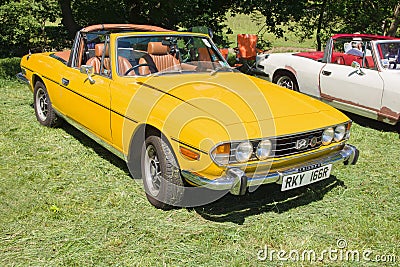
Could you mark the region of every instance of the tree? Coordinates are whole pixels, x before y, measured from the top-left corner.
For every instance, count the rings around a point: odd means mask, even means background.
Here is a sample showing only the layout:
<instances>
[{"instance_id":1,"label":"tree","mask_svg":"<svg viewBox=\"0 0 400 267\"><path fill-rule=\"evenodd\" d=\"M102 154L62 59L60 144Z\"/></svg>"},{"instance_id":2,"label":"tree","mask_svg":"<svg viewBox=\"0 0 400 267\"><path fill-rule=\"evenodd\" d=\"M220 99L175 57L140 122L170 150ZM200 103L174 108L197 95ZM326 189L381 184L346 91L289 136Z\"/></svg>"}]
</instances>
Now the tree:
<instances>
[{"instance_id":1,"label":"tree","mask_svg":"<svg viewBox=\"0 0 400 267\"><path fill-rule=\"evenodd\" d=\"M273 1L257 0L240 1L237 7L233 11L233 13L243 13L247 14L257 12L261 13L266 19L265 22L265 26L269 32L274 33L278 37L284 37L285 32L288 30L293 30L293 23L298 21L305 16L305 7L308 1L306 0L275 0Z\"/></svg>"},{"instance_id":2,"label":"tree","mask_svg":"<svg viewBox=\"0 0 400 267\"><path fill-rule=\"evenodd\" d=\"M58 17L58 6L56 0L43 0L39 2L24 0L20 1L3 1L3 3L0 7L0 22L2 26L0 29L0 41L4 50L0 52L11 55L16 54L26 53L29 47L36 47L46 45L47 37L45 29L46 22L54 22Z\"/></svg>"},{"instance_id":3,"label":"tree","mask_svg":"<svg viewBox=\"0 0 400 267\"><path fill-rule=\"evenodd\" d=\"M389 29L386 34L389 36L395 36L400 22L400 3L398 3L394 11L393 20L391 24Z\"/></svg>"},{"instance_id":4,"label":"tree","mask_svg":"<svg viewBox=\"0 0 400 267\"><path fill-rule=\"evenodd\" d=\"M345 22L339 30L349 32L362 32L383 35L387 29L385 29L388 25L387 21L391 19L393 15L394 7L398 4L398 0L388 0L384 1L378 0L345 0L347 1L341 0L344 12L340 13L338 11L338 17L340 14Z\"/></svg>"},{"instance_id":5,"label":"tree","mask_svg":"<svg viewBox=\"0 0 400 267\"><path fill-rule=\"evenodd\" d=\"M0 23L7 26L0 27L0 39L3 48L26 51L28 47L48 45L50 40L56 40L57 36L50 37L48 22L54 22L61 18L61 22L68 31L70 41L78 30L83 27L91 24L110 23L124 23L147 24L155 25L170 29L187 29L193 26L205 26L211 28L215 33L214 40L220 44L224 44L223 32L228 30L225 24L226 16L228 11L234 15L239 13L252 14L256 16L260 14L265 17L265 24L260 26L279 37L285 38L285 34L289 31L295 32L300 40L316 38L316 47L320 51L324 39L333 33L342 32L360 32L391 35L395 37L400 21L400 2L396 0L338 0L334 1L322 0L217 0L146 0L106 0L100 1L88 0L84 1L72 0L44 0L40 1L18 0L0 0ZM53 28L54 33L60 32L63 28ZM62 35L58 39L69 39Z\"/></svg>"},{"instance_id":6,"label":"tree","mask_svg":"<svg viewBox=\"0 0 400 267\"><path fill-rule=\"evenodd\" d=\"M293 30L297 33L296 34L301 40L314 38L315 35L316 43L316 48L318 51L322 50L322 45L324 40L328 38L333 32L337 32L339 28L346 24L342 17L340 14L340 10L345 10L344 1L330 2L326 0L321 0L317 1L308 1L305 3L304 14L302 18L298 22L297 20Z\"/></svg>"},{"instance_id":7,"label":"tree","mask_svg":"<svg viewBox=\"0 0 400 267\"><path fill-rule=\"evenodd\" d=\"M62 17L61 23L64 25L68 32L69 37L72 38L74 37L76 32L81 28L76 22L74 18L71 6L71 0L58 0L61 11Z\"/></svg>"},{"instance_id":8,"label":"tree","mask_svg":"<svg viewBox=\"0 0 400 267\"><path fill-rule=\"evenodd\" d=\"M62 12L62 23L67 28L71 38L81 26L103 23L123 23L146 24L160 26L169 29L186 29L195 26L207 26L217 33L217 41L222 41L222 31L225 26L224 23L226 17L227 11L236 5L237 0L194 0L190 1L186 0L171 0L167 1L153 0L123 0L125 1L109 0L98 1L90 0L85 1L69 0L59 0L60 7Z\"/></svg>"},{"instance_id":9,"label":"tree","mask_svg":"<svg viewBox=\"0 0 400 267\"><path fill-rule=\"evenodd\" d=\"M247 11L253 12L259 10L266 18L266 25L270 31L274 33L277 37L284 37L285 31L295 31L300 40L312 38L316 37L317 42L316 46L318 50L322 50L322 41L333 33L344 32L350 33L355 32L378 34L382 35L386 32L394 36L397 31L400 19L399 10L400 3L396 0L389 0L385 1L377 0L338 0L334 1L320 0L305 0L293 1L275 0L273 1L256 1L259 7L250 7L248 4ZM389 23L391 20L391 30L387 30Z\"/></svg>"}]
</instances>

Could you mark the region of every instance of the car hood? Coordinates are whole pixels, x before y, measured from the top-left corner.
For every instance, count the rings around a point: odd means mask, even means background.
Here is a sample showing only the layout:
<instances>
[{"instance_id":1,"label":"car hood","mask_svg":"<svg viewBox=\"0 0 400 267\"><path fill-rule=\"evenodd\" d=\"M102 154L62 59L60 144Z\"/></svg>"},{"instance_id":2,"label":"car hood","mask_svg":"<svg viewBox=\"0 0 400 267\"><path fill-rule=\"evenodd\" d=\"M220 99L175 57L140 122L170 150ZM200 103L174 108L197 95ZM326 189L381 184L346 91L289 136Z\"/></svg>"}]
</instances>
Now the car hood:
<instances>
[{"instance_id":1,"label":"car hood","mask_svg":"<svg viewBox=\"0 0 400 267\"><path fill-rule=\"evenodd\" d=\"M205 112L227 126L237 124L249 123L281 118L292 117L309 114L314 114L332 110L333 108L319 101L299 93L294 92L263 80L249 76L237 73L218 73L214 75L206 74L193 74L179 75L179 79L176 75L166 75L154 76L143 82L144 86L160 91L172 97L176 98Z\"/></svg>"}]
</instances>

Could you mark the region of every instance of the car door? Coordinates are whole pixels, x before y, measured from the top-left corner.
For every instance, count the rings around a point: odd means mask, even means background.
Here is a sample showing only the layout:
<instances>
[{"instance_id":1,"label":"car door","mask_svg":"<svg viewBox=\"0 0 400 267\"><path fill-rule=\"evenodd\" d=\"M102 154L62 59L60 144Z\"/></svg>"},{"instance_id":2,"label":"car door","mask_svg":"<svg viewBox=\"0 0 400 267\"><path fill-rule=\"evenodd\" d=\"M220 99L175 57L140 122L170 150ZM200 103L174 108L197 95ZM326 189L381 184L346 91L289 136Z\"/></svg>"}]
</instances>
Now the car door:
<instances>
[{"instance_id":1,"label":"car door","mask_svg":"<svg viewBox=\"0 0 400 267\"><path fill-rule=\"evenodd\" d=\"M89 76L85 73L81 73L80 68L83 64L81 63L68 68L61 76L61 81L63 89L62 92L63 105L62 109L67 117L78 123L85 128L108 142L112 142L110 123L110 81L111 83L110 71L102 67L100 71L96 69L96 73L92 76L93 82L90 81ZM103 67L104 55L97 60L99 60ZM104 47L108 47L108 45L105 46L104 43L98 43ZM108 67L110 67L109 63L110 61L108 57ZM105 48L103 52L105 54Z\"/></svg>"},{"instance_id":2,"label":"car door","mask_svg":"<svg viewBox=\"0 0 400 267\"><path fill-rule=\"evenodd\" d=\"M80 70L72 68L63 74L64 78L62 78L64 85L63 95L62 96L64 103L63 109L68 117L72 119L88 130L106 140L111 142L110 117L110 78L97 74L92 77L95 82L92 84L89 80L87 75L80 72Z\"/></svg>"},{"instance_id":3,"label":"car door","mask_svg":"<svg viewBox=\"0 0 400 267\"><path fill-rule=\"evenodd\" d=\"M383 94L382 102L382 106L379 114L384 121L391 123L395 123L400 120L400 92L399 88L398 83L400 76L400 70L385 70L379 73L385 82L385 86Z\"/></svg>"},{"instance_id":4,"label":"car door","mask_svg":"<svg viewBox=\"0 0 400 267\"><path fill-rule=\"evenodd\" d=\"M375 112L381 108L382 97L384 82L376 69L362 68L358 71L357 69L350 66L331 63L327 63L322 69L320 75L320 85L321 97L330 101L335 101L339 108L342 108L357 113L357 110L361 110L371 112Z\"/></svg>"}]
</instances>

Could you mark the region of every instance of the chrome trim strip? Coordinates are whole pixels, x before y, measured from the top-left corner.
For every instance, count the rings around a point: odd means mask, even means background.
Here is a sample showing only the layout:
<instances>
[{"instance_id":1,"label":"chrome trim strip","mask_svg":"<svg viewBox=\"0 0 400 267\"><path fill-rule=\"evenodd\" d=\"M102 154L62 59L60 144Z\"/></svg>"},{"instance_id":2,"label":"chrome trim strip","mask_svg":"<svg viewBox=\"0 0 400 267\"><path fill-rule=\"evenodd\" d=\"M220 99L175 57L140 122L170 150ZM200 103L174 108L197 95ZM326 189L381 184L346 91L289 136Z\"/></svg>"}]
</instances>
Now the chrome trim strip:
<instances>
[{"instance_id":1,"label":"chrome trim strip","mask_svg":"<svg viewBox=\"0 0 400 267\"><path fill-rule=\"evenodd\" d=\"M25 69L30 71L31 72L35 72L33 70L25 66L22 66L21 64L21 69Z\"/></svg>"},{"instance_id":2,"label":"chrome trim strip","mask_svg":"<svg viewBox=\"0 0 400 267\"><path fill-rule=\"evenodd\" d=\"M17 74L16 73L16 77L21 81L29 85L30 83L30 82L22 72L21 72Z\"/></svg>"},{"instance_id":3,"label":"chrome trim strip","mask_svg":"<svg viewBox=\"0 0 400 267\"><path fill-rule=\"evenodd\" d=\"M44 79L48 80L65 89L91 102L94 104L98 105L103 108L108 110L122 117L135 123L139 123L140 122L132 118L122 114L96 101L90 98L85 96L78 92L72 89L67 87L60 83L51 79L46 76L40 76Z\"/></svg>"},{"instance_id":4,"label":"chrome trim strip","mask_svg":"<svg viewBox=\"0 0 400 267\"><path fill-rule=\"evenodd\" d=\"M58 116L62 118L74 127L103 147L107 150L114 154L126 162L127 160L127 155L124 154L120 151L96 135L80 124L72 119L56 110L55 110Z\"/></svg>"},{"instance_id":5,"label":"chrome trim strip","mask_svg":"<svg viewBox=\"0 0 400 267\"><path fill-rule=\"evenodd\" d=\"M198 186L202 186L216 190L229 190L237 191L237 188L240 188L238 179L241 178L246 177L246 183L247 187L271 183L276 183L281 184L283 176L297 173L301 171L301 169L313 168L313 166L322 166L332 164L344 163L345 165L357 163L359 153L356 147L349 145L345 145L342 150L333 152L321 158L316 159L279 169L273 172L247 173L247 174L239 168L227 169L226 174L214 180L211 180L201 176L188 170L182 170L181 172L184 178L190 183ZM233 171L235 175L231 175ZM238 173L242 173L242 175L238 175Z\"/></svg>"},{"instance_id":6,"label":"chrome trim strip","mask_svg":"<svg viewBox=\"0 0 400 267\"><path fill-rule=\"evenodd\" d=\"M180 144L188 147L192 149L198 151L196 152L200 152L206 155L207 155L209 154L205 151L195 147L189 144L179 140L180 139L174 138L176 137L171 137L171 141L172 140Z\"/></svg>"}]
</instances>

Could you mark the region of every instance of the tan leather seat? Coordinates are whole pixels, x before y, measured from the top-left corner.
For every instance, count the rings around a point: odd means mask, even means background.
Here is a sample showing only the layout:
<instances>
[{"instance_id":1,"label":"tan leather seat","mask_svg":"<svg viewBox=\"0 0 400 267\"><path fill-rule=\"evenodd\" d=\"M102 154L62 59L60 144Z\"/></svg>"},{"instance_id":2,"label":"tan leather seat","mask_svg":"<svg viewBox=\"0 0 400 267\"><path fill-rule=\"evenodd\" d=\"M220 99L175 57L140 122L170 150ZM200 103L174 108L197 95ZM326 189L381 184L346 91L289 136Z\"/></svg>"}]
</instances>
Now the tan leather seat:
<instances>
[{"instance_id":1,"label":"tan leather seat","mask_svg":"<svg viewBox=\"0 0 400 267\"><path fill-rule=\"evenodd\" d=\"M132 66L128 59L124 58L126 57L118 56L118 69L119 75L124 76L125 74ZM133 70L126 75L130 76L134 76L135 75L135 71Z\"/></svg>"},{"instance_id":2,"label":"tan leather seat","mask_svg":"<svg viewBox=\"0 0 400 267\"><path fill-rule=\"evenodd\" d=\"M161 42L149 42L148 45L147 51L149 55L153 61L156 68L158 72L168 69L180 69L180 61L168 52L168 47L161 44ZM139 68L140 75L147 75L151 73L149 66L145 66ZM152 64L152 62L147 62L145 58L142 57L139 61L139 64Z\"/></svg>"},{"instance_id":3,"label":"tan leather seat","mask_svg":"<svg viewBox=\"0 0 400 267\"><path fill-rule=\"evenodd\" d=\"M204 47L200 47L199 49L198 47L198 52L199 58L198 56L198 61L204 61L209 62L211 61L210 52L209 54L208 48Z\"/></svg>"},{"instance_id":4,"label":"tan leather seat","mask_svg":"<svg viewBox=\"0 0 400 267\"><path fill-rule=\"evenodd\" d=\"M87 59L86 65L93 66L94 73L99 73L100 69L101 62L100 59L95 56L93 57L88 60Z\"/></svg>"},{"instance_id":5,"label":"tan leather seat","mask_svg":"<svg viewBox=\"0 0 400 267\"><path fill-rule=\"evenodd\" d=\"M103 54L104 48L104 43L100 43L95 45L95 56L89 59L86 63L86 65L90 65L93 66L95 74L96 73L100 73L101 65L101 59ZM106 70L109 71L111 70L109 54L109 49L106 49L105 52L104 61L103 65Z\"/></svg>"}]
</instances>

